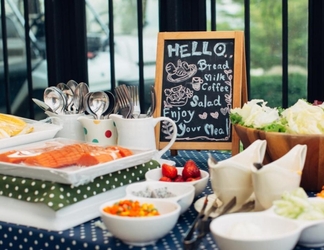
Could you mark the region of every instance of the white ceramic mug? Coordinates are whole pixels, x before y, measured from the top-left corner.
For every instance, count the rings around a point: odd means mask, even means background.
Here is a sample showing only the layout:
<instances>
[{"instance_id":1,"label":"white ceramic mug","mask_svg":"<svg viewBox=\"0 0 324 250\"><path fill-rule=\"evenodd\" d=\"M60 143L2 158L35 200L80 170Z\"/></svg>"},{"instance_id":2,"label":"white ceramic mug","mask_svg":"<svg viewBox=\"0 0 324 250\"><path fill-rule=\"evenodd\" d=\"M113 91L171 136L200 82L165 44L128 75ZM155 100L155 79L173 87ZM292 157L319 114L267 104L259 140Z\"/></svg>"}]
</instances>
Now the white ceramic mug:
<instances>
[{"instance_id":1,"label":"white ceramic mug","mask_svg":"<svg viewBox=\"0 0 324 250\"><path fill-rule=\"evenodd\" d=\"M134 119L126 119L119 115L113 114L109 116L116 124L118 135L117 144L124 147L142 149L150 149L148 150L156 149L155 127L158 122L165 121L169 122L173 128L173 132L172 137L168 144L154 155L153 159L160 159L163 154L170 148L175 141L177 136L177 127L174 121L167 117L156 117L158 118L149 117Z\"/></svg>"},{"instance_id":2,"label":"white ceramic mug","mask_svg":"<svg viewBox=\"0 0 324 250\"><path fill-rule=\"evenodd\" d=\"M117 145L117 130L114 122L110 119L104 119L98 120L91 117L86 116L82 116L77 119L81 124L82 124L85 138L85 141L91 143L97 144L101 146L104 146Z\"/></svg>"},{"instance_id":3,"label":"white ceramic mug","mask_svg":"<svg viewBox=\"0 0 324 250\"><path fill-rule=\"evenodd\" d=\"M47 111L45 112L49 117L53 117L57 119L53 119L53 123L56 124L62 125L63 128L55 135L56 139L58 137L72 139L80 141L84 141L85 139L82 125L81 124L77 119L79 119L77 118L85 115L83 114L58 114Z\"/></svg>"}]
</instances>

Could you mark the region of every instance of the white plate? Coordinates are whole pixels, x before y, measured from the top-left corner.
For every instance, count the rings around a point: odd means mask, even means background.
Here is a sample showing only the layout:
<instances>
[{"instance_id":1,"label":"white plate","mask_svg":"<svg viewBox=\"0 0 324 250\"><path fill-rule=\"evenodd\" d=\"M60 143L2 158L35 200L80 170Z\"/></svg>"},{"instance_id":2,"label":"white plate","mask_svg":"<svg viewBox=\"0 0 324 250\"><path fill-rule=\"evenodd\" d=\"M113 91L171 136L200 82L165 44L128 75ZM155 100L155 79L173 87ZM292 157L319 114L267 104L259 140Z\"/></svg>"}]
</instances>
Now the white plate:
<instances>
[{"instance_id":1,"label":"white plate","mask_svg":"<svg viewBox=\"0 0 324 250\"><path fill-rule=\"evenodd\" d=\"M0 149L3 149L17 146L30 143L44 140L53 138L56 134L58 131L62 129L62 126L48 123L49 119L46 119L41 121L37 121L29 119L22 118L18 117L27 123L33 125L34 129L31 133L25 134L17 135L13 137L0 139Z\"/></svg>"},{"instance_id":2,"label":"white plate","mask_svg":"<svg viewBox=\"0 0 324 250\"><path fill-rule=\"evenodd\" d=\"M103 175L131 167L148 162L156 152L156 150L148 150L130 149L133 151L134 155L114 160L109 162L87 167L72 166L59 168L57 169L35 166L28 166L21 164L13 164L4 162L0 162L0 174L45 180L66 184L71 184L76 186L88 183L97 177ZM14 148L17 150L27 150L33 148L38 148L50 143L61 142L68 144L69 143L74 143L77 141L63 138L57 138L48 140L30 144ZM5 150L1 152L8 151Z\"/></svg>"}]
</instances>

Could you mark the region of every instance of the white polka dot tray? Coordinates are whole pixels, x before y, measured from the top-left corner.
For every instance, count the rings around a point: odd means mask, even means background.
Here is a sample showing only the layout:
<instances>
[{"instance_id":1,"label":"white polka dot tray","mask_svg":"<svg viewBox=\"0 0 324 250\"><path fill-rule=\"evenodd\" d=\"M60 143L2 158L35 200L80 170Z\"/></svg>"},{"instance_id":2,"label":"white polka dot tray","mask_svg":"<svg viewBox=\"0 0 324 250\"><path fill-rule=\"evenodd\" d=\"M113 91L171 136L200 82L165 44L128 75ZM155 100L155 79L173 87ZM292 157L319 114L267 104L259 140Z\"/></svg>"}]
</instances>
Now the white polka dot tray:
<instances>
[{"instance_id":1,"label":"white polka dot tray","mask_svg":"<svg viewBox=\"0 0 324 250\"><path fill-rule=\"evenodd\" d=\"M57 231L64 230L100 216L99 207L101 204L110 200L125 197L127 184L145 181L145 173L149 170L159 167L160 163L154 160L150 160L149 162L97 177L92 182L82 185L76 187L72 185L34 179L4 175L0 175L0 221Z\"/></svg>"},{"instance_id":2,"label":"white polka dot tray","mask_svg":"<svg viewBox=\"0 0 324 250\"><path fill-rule=\"evenodd\" d=\"M0 161L0 174L43 180L66 184L70 184L77 186L91 182L96 177L118 171L133 166L147 162L152 159L157 150L131 149L134 155L127 156L104 163L100 163L96 165L86 167L78 166L72 166L56 168L33 166L21 164L11 163ZM44 141L28 144L13 148L21 152L28 152L32 151L35 152L38 148L47 147L52 144L58 143L71 144L77 142L73 140L64 138L53 138L55 139L44 140ZM7 150L0 152L0 154L9 151Z\"/></svg>"},{"instance_id":3,"label":"white polka dot tray","mask_svg":"<svg viewBox=\"0 0 324 250\"><path fill-rule=\"evenodd\" d=\"M109 200L121 198L125 196L125 189L127 185L104 192L86 199L56 211L55 211L45 204L41 203L29 202L2 196L0 196L0 220L6 222L39 228L48 230L59 231L68 229L100 216L99 209L98 209L101 204Z\"/></svg>"}]
</instances>

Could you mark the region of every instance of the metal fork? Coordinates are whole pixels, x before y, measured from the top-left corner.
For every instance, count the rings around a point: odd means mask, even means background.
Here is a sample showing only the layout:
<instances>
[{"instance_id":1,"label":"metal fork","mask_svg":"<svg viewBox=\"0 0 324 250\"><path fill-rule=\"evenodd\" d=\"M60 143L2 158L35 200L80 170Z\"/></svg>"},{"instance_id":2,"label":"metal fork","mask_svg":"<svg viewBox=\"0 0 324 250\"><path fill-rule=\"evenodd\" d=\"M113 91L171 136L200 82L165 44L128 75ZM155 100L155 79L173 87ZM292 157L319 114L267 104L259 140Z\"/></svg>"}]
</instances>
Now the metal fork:
<instances>
[{"instance_id":1,"label":"metal fork","mask_svg":"<svg viewBox=\"0 0 324 250\"><path fill-rule=\"evenodd\" d=\"M139 99L139 94L138 87L136 86L130 86L128 87L130 94L133 105L132 117L134 118L138 118L140 116L141 112L140 104Z\"/></svg>"},{"instance_id":2,"label":"metal fork","mask_svg":"<svg viewBox=\"0 0 324 250\"><path fill-rule=\"evenodd\" d=\"M200 216L198 220L194 222L194 228L197 230L195 235L193 232L189 231L189 233L186 233L185 238L184 236L183 243L184 249L189 250L195 250L199 248L200 243L205 235L210 232L209 226L213 218L209 217L210 211L210 210L204 215ZM233 197L224 207L217 216L218 217L223 215L230 211L236 204L236 197ZM215 209L216 207L216 211L218 208L218 203L216 206L216 203L217 197L216 200L213 202L211 210Z\"/></svg>"},{"instance_id":3,"label":"metal fork","mask_svg":"<svg viewBox=\"0 0 324 250\"><path fill-rule=\"evenodd\" d=\"M118 107L119 107L119 111L124 118L129 118L129 117L132 112L132 107L131 100L127 87L123 85L121 85L117 87L116 86L115 91L117 99ZM126 91L125 89L126 87Z\"/></svg>"}]
</instances>

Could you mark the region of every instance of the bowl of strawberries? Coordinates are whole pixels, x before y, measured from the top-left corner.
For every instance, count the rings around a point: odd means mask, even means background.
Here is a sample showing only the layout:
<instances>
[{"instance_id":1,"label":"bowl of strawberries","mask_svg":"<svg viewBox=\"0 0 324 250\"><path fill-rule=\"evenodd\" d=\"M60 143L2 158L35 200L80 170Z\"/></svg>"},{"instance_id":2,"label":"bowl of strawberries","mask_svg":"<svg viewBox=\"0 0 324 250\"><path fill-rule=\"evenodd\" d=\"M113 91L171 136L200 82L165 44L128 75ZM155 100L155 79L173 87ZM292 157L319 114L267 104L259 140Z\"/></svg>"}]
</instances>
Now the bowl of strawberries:
<instances>
[{"instance_id":1,"label":"bowl of strawberries","mask_svg":"<svg viewBox=\"0 0 324 250\"><path fill-rule=\"evenodd\" d=\"M209 179L209 174L207 171L201 170L193 160L188 160L183 167L178 167L164 163L162 164L161 168L157 168L149 171L145 174L146 181L159 181L179 183L187 183L193 185L195 188L195 196L200 195L206 187Z\"/></svg>"}]
</instances>

